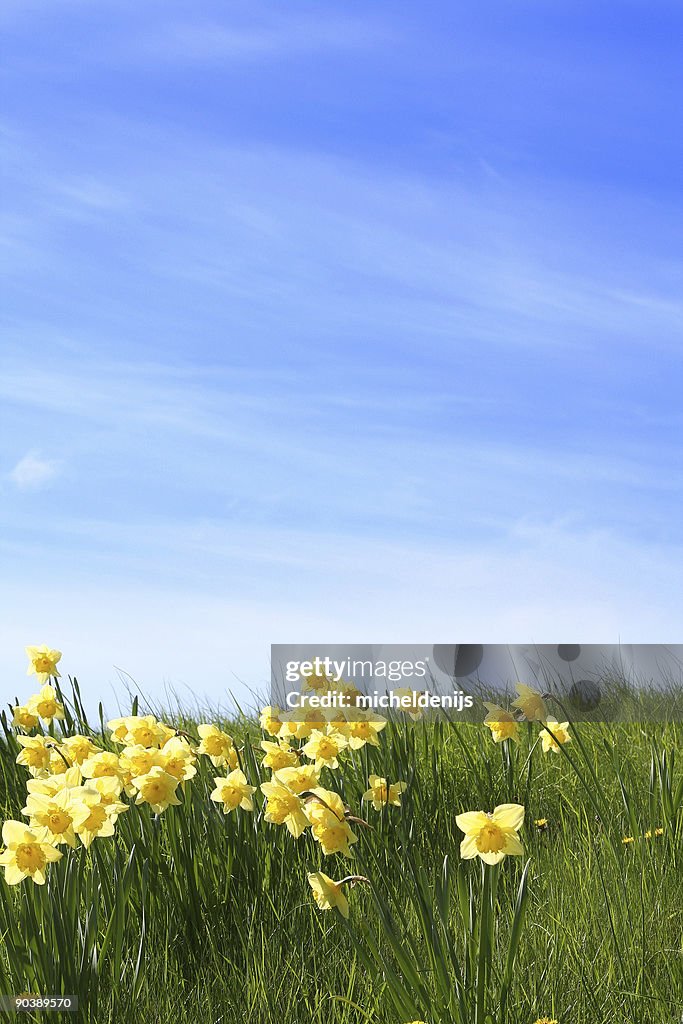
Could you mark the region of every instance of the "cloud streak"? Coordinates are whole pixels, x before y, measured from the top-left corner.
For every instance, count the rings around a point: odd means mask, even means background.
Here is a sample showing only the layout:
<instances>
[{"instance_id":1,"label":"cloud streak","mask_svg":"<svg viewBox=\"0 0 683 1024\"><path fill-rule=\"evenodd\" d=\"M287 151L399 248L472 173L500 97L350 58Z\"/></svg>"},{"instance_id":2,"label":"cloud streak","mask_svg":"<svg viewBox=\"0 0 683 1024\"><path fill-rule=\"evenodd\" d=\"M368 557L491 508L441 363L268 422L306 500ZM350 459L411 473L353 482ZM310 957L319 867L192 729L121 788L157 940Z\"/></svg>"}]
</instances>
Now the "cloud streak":
<instances>
[{"instance_id":1,"label":"cloud streak","mask_svg":"<svg viewBox=\"0 0 683 1024\"><path fill-rule=\"evenodd\" d=\"M45 459L38 451L30 451L20 459L8 474L8 479L21 491L38 491L47 488L60 474L62 470L62 464L57 460Z\"/></svg>"}]
</instances>

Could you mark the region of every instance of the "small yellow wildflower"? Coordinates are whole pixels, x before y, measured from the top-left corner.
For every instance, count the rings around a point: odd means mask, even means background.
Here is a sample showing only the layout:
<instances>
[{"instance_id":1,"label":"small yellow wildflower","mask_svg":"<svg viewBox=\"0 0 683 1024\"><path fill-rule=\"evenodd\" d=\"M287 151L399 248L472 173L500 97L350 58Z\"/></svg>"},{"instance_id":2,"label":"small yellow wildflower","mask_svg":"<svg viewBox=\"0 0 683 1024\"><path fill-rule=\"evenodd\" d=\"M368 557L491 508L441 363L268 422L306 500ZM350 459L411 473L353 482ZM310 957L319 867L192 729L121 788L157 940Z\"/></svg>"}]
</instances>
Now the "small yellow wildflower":
<instances>
[{"instance_id":1,"label":"small yellow wildflower","mask_svg":"<svg viewBox=\"0 0 683 1024\"><path fill-rule=\"evenodd\" d=\"M629 845L633 843L634 843L634 837L630 836L624 836L622 840L622 844L625 845Z\"/></svg>"},{"instance_id":2,"label":"small yellow wildflower","mask_svg":"<svg viewBox=\"0 0 683 1024\"><path fill-rule=\"evenodd\" d=\"M517 742L519 739L519 724L514 715L510 712L505 710L494 703L484 702L488 712L484 720L484 724L490 729L494 742L499 743L509 739Z\"/></svg>"},{"instance_id":3,"label":"small yellow wildflower","mask_svg":"<svg viewBox=\"0 0 683 1024\"><path fill-rule=\"evenodd\" d=\"M531 722L533 721L544 722L547 717L547 711L541 694L532 688L521 682L517 682L515 686L519 696L516 700L512 702L512 707L517 707L521 712L526 720Z\"/></svg>"},{"instance_id":4,"label":"small yellow wildflower","mask_svg":"<svg viewBox=\"0 0 683 1024\"><path fill-rule=\"evenodd\" d=\"M45 682L51 677L59 677L60 675L56 667L62 656L61 652L57 650L51 649L46 645L40 646L27 646L25 649L29 659L28 675L35 674L40 682Z\"/></svg>"},{"instance_id":5,"label":"small yellow wildflower","mask_svg":"<svg viewBox=\"0 0 683 1024\"><path fill-rule=\"evenodd\" d=\"M549 824L548 819L544 818L539 818L534 821L534 825L540 830L538 831L543 831L547 830Z\"/></svg>"},{"instance_id":6,"label":"small yellow wildflower","mask_svg":"<svg viewBox=\"0 0 683 1024\"><path fill-rule=\"evenodd\" d=\"M223 809L226 814L240 807L248 812L254 810L252 795L255 791L255 787L248 785L246 777L240 769L232 771L227 777L214 777L215 788L211 794L210 799L223 805Z\"/></svg>"},{"instance_id":7,"label":"small yellow wildflower","mask_svg":"<svg viewBox=\"0 0 683 1024\"><path fill-rule=\"evenodd\" d=\"M2 841L6 848L0 855L0 864L5 868L5 881L10 885L17 884L29 876L36 884L43 885L46 880L45 870L47 863L57 861L62 857L62 853L49 843L39 841L35 834L21 822L10 820L4 823L2 830Z\"/></svg>"},{"instance_id":8,"label":"small yellow wildflower","mask_svg":"<svg viewBox=\"0 0 683 1024\"><path fill-rule=\"evenodd\" d=\"M65 715L63 704L58 701L55 689L47 682L37 694L30 697L26 706L30 714L37 715L42 719L48 723L55 719L64 719Z\"/></svg>"},{"instance_id":9,"label":"small yellow wildflower","mask_svg":"<svg viewBox=\"0 0 683 1024\"><path fill-rule=\"evenodd\" d=\"M535 1022L535 1024L558 1024L557 1020L553 1018L553 1019L547 1017L538 1018Z\"/></svg>"},{"instance_id":10,"label":"small yellow wildflower","mask_svg":"<svg viewBox=\"0 0 683 1024\"><path fill-rule=\"evenodd\" d=\"M368 778L370 788L363 794L362 800L367 801L372 801L373 808L378 811L388 804L396 806L400 806L401 802L401 794L406 790L407 786L405 782L398 782L388 785L386 779L373 774Z\"/></svg>"},{"instance_id":11,"label":"small yellow wildflower","mask_svg":"<svg viewBox=\"0 0 683 1024\"><path fill-rule=\"evenodd\" d=\"M12 726L15 728L21 728L27 731L31 730L38 726L39 722L39 716L29 711L27 706L18 705L12 708Z\"/></svg>"},{"instance_id":12,"label":"small yellow wildflower","mask_svg":"<svg viewBox=\"0 0 683 1024\"><path fill-rule=\"evenodd\" d=\"M523 806L516 804L504 804L496 807L492 813L478 811L466 812L456 816L456 826L466 834L461 843L460 851L463 859L472 859L478 855L484 862L490 865L496 864L507 855L522 856L524 852L518 833L523 823L525 810Z\"/></svg>"},{"instance_id":13,"label":"small yellow wildflower","mask_svg":"<svg viewBox=\"0 0 683 1024\"><path fill-rule=\"evenodd\" d=\"M566 721L562 723L558 723L553 717L549 717L546 722L547 728L543 727L541 733L541 740L543 751L546 753L551 752L558 753L561 745L571 742L571 737L569 733L569 723Z\"/></svg>"}]
</instances>

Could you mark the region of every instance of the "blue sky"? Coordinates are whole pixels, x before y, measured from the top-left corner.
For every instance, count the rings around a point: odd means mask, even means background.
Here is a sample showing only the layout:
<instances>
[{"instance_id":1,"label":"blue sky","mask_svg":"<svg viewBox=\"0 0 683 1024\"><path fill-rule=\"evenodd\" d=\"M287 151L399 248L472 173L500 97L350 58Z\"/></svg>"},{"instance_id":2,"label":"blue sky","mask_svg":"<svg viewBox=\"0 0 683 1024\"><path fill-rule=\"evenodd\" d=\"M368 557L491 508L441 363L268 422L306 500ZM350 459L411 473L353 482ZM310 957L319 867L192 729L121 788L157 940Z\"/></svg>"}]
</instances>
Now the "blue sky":
<instances>
[{"instance_id":1,"label":"blue sky","mask_svg":"<svg viewBox=\"0 0 683 1024\"><path fill-rule=\"evenodd\" d=\"M214 699L266 681L270 642L675 642L681 638L681 145L680 132L682 9L674 2L372 3L212 3L7 0L0 15L5 54L1 105L3 322L0 362L0 480L2 587L0 662L3 696L26 695L24 644L46 642L64 649L64 669L79 674L85 690L114 706L123 669L155 696L167 685Z\"/></svg>"}]
</instances>

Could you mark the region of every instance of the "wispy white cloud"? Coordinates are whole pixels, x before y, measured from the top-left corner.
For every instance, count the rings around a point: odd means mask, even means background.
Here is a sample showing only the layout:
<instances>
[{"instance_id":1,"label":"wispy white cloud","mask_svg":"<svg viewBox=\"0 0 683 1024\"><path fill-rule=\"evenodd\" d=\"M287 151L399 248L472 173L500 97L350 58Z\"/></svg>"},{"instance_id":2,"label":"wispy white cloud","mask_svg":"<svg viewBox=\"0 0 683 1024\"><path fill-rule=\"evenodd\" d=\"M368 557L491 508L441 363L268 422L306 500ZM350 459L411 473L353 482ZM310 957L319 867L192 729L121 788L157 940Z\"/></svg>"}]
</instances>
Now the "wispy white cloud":
<instances>
[{"instance_id":1,"label":"wispy white cloud","mask_svg":"<svg viewBox=\"0 0 683 1024\"><path fill-rule=\"evenodd\" d=\"M41 490L48 486L60 473L63 465L60 461L43 458L38 451L30 451L20 459L9 473L8 477L19 490L26 491Z\"/></svg>"},{"instance_id":2,"label":"wispy white cloud","mask_svg":"<svg viewBox=\"0 0 683 1024\"><path fill-rule=\"evenodd\" d=\"M130 41L130 52L137 55L187 64L231 60L248 60L265 57L296 57L320 51L367 47L379 30L369 18L355 19L328 13L314 18L300 18L289 12L285 18L273 17L271 10L267 20L251 19L245 24L226 27L224 22L212 22L195 19L184 22L172 21L158 25L155 34ZM385 39L391 34L385 26L381 32Z\"/></svg>"}]
</instances>

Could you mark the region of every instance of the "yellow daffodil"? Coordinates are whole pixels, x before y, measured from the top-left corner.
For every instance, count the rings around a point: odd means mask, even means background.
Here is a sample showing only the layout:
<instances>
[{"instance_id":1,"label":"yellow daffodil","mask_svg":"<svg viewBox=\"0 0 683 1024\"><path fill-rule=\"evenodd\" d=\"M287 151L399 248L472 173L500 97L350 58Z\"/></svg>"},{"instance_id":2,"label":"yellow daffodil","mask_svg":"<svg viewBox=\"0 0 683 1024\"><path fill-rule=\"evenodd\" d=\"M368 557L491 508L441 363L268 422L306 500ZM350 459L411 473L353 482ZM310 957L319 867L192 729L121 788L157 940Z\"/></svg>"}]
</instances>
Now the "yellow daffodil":
<instances>
[{"instance_id":1,"label":"yellow daffodil","mask_svg":"<svg viewBox=\"0 0 683 1024\"><path fill-rule=\"evenodd\" d=\"M75 797L76 790L66 788L52 795L46 795L35 793L30 793L22 813L28 816L30 828L34 831L39 842L47 842L53 845L67 844L73 848L77 847L74 826L81 823L89 815L86 806Z\"/></svg>"},{"instance_id":2,"label":"yellow daffodil","mask_svg":"<svg viewBox=\"0 0 683 1024\"><path fill-rule=\"evenodd\" d=\"M125 721L127 729L124 739L126 746L158 747L162 745L175 734L174 730L159 721L152 715L145 716L130 716Z\"/></svg>"},{"instance_id":3,"label":"yellow daffodil","mask_svg":"<svg viewBox=\"0 0 683 1024\"><path fill-rule=\"evenodd\" d=\"M522 682L518 682L514 685L519 695L517 699L512 702L512 707L518 708L527 721L537 721L543 723L547 717L547 713L542 695L532 688Z\"/></svg>"},{"instance_id":4,"label":"yellow daffodil","mask_svg":"<svg viewBox=\"0 0 683 1024\"><path fill-rule=\"evenodd\" d=\"M19 728L29 731L37 727L39 723L39 716L29 711L27 706L18 705L12 708L12 727Z\"/></svg>"},{"instance_id":5,"label":"yellow daffodil","mask_svg":"<svg viewBox=\"0 0 683 1024\"><path fill-rule=\"evenodd\" d=\"M285 740L278 743L266 740L261 741L261 748L265 751L266 755L263 760L263 765L270 768L273 771L277 771L283 768L295 766L299 764L299 758L297 752L291 748Z\"/></svg>"},{"instance_id":6,"label":"yellow daffodil","mask_svg":"<svg viewBox=\"0 0 683 1024\"><path fill-rule=\"evenodd\" d=\"M456 825L466 835L461 844L460 851L463 859L471 859L478 856L486 863L490 865L496 864L507 855L523 855L524 851L518 833L523 823L525 808L517 804L504 804L496 807L492 813L478 811L466 812L456 816Z\"/></svg>"},{"instance_id":7,"label":"yellow daffodil","mask_svg":"<svg viewBox=\"0 0 683 1024\"><path fill-rule=\"evenodd\" d=\"M345 698L345 702L348 707L352 708L356 708L358 698L362 696L361 691L354 685L350 683L342 683L335 686L335 692L342 697Z\"/></svg>"},{"instance_id":8,"label":"yellow daffodil","mask_svg":"<svg viewBox=\"0 0 683 1024\"><path fill-rule=\"evenodd\" d=\"M307 879L313 893L313 897L319 909L325 911L336 908L345 919L349 919L349 906L348 901L341 888L346 880L335 882L327 875L322 872L314 872L307 875Z\"/></svg>"},{"instance_id":9,"label":"yellow daffodil","mask_svg":"<svg viewBox=\"0 0 683 1024\"><path fill-rule=\"evenodd\" d=\"M312 764L287 767L273 771L273 781L277 782L286 787L292 792L296 794L300 794L317 786L319 782L319 770Z\"/></svg>"},{"instance_id":10,"label":"yellow daffodil","mask_svg":"<svg viewBox=\"0 0 683 1024\"><path fill-rule=\"evenodd\" d=\"M370 712L354 711L352 720L339 729L348 738L348 744L351 749L360 749L366 744L380 746L378 735L387 725L387 720L381 716Z\"/></svg>"},{"instance_id":11,"label":"yellow daffodil","mask_svg":"<svg viewBox=\"0 0 683 1024\"><path fill-rule=\"evenodd\" d=\"M306 812L314 839L319 842L325 854L341 853L348 858L352 856L351 845L357 841L357 837L350 826L342 798L335 792L316 787L306 795Z\"/></svg>"},{"instance_id":12,"label":"yellow daffodil","mask_svg":"<svg viewBox=\"0 0 683 1024\"><path fill-rule=\"evenodd\" d=\"M326 822L315 825L311 829L314 839L319 842L324 854L329 855L340 853L346 857L352 857L353 853L349 847L357 841L357 837L346 820L342 821L335 820L330 817Z\"/></svg>"},{"instance_id":13,"label":"yellow daffodil","mask_svg":"<svg viewBox=\"0 0 683 1024\"><path fill-rule=\"evenodd\" d=\"M128 731L128 717L122 717L120 718L112 719L107 723L107 727L110 731L111 739L114 742L121 744L125 744Z\"/></svg>"},{"instance_id":14,"label":"yellow daffodil","mask_svg":"<svg viewBox=\"0 0 683 1024\"><path fill-rule=\"evenodd\" d=\"M80 786L82 775L79 765L74 765L63 773L56 775L43 776L27 780L26 784L27 792L48 795L52 795L64 789L68 789Z\"/></svg>"},{"instance_id":15,"label":"yellow daffodil","mask_svg":"<svg viewBox=\"0 0 683 1024\"><path fill-rule=\"evenodd\" d=\"M295 734L297 739L304 739L309 737L315 731L322 731L326 728L327 722L325 715L325 709L310 707L304 710L298 710L296 718L297 722L297 726Z\"/></svg>"},{"instance_id":16,"label":"yellow daffodil","mask_svg":"<svg viewBox=\"0 0 683 1024\"><path fill-rule=\"evenodd\" d=\"M303 753L311 760L315 761L316 768L320 769L325 766L331 769L338 768L337 755L346 747L348 742L345 736L337 730L333 729L324 733L318 730L313 731L310 738L303 748Z\"/></svg>"},{"instance_id":17,"label":"yellow daffodil","mask_svg":"<svg viewBox=\"0 0 683 1024\"><path fill-rule=\"evenodd\" d=\"M338 793L319 787L314 787L306 793L306 812L309 822L313 826L329 823L331 818L341 821L345 821L346 809L342 798Z\"/></svg>"},{"instance_id":18,"label":"yellow daffodil","mask_svg":"<svg viewBox=\"0 0 683 1024\"><path fill-rule=\"evenodd\" d=\"M198 725L198 733L202 741L198 748L198 753L209 757L214 767L221 767L226 764L232 769L236 769L239 764L232 737L214 725L208 724Z\"/></svg>"},{"instance_id":19,"label":"yellow daffodil","mask_svg":"<svg viewBox=\"0 0 683 1024\"><path fill-rule=\"evenodd\" d=\"M369 778L369 788L363 795L362 799L365 801L372 801L373 808L378 811L388 804L396 806L400 806L401 802L401 794L406 790L407 786L405 782L397 782L392 784L388 784L386 779L372 774Z\"/></svg>"},{"instance_id":20,"label":"yellow daffodil","mask_svg":"<svg viewBox=\"0 0 683 1024\"><path fill-rule=\"evenodd\" d=\"M92 792L98 794L100 801L107 806L116 806L128 809L127 805L123 804L119 800L123 787L120 777L116 776L102 776L88 779L83 788L87 792ZM116 813L122 813L119 809Z\"/></svg>"},{"instance_id":21,"label":"yellow daffodil","mask_svg":"<svg viewBox=\"0 0 683 1024\"><path fill-rule=\"evenodd\" d=\"M422 717L424 712L422 708L418 705L418 700L422 693L408 688L401 687L393 689L393 694L401 698L401 703L400 710L411 717L415 721Z\"/></svg>"},{"instance_id":22,"label":"yellow daffodil","mask_svg":"<svg viewBox=\"0 0 683 1024\"><path fill-rule=\"evenodd\" d=\"M5 881L10 885L17 884L29 876L36 884L43 885L46 880L46 867L48 863L57 861L62 857L62 853L49 843L39 841L35 834L21 822L10 820L4 823L2 830L2 839L5 849L0 855L0 863L5 869Z\"/></svg>"},{"instance_id":23,"label":"yellow daffodil","mask_svg":"<svg viewBox=\"0 0 683 1024\"><path fill-rule=\"evenodd\" d=\"M125 746L118 756L119 765L125 776L133 777L146 775L154 766L162 767L162 761L159 749L155 747L148 748L140 745Z\"/></svg>"},{"instance_id":24,"label":"yellow daffodil","mask_svg":"<svg viewBox=\"0 0 683 1024\"><path fill-rule=\"evenodd\" d=\"M79 798L87 810L87 817L78 819L74 827L75 833L87 849L96 838L104 838L113 836L119 815L128 811L130 807L118 800L116 789L117 784L115 779L110 777L91 780L82 790Z\"/></svg>"},{"instance_id":25,"label":"yellow daffodil","mask_svg":"<svg viewBox=\"0 0 683 1024\"><path fill-rule=\"evenodd\" d=\"M278 734L278 739L282 742L287 742L298 738L301 721L302 711L296 710L281 715L281 725Z\"/></svg>"},{"instance_id":26,"label":"yellow daffodil","mask_svg":"<svg viewBox=\"0 0 683 1024\"><path fill-rule=\"evenodd\" d=\"M541 735L542 748L545 753L551 752L558 753L561 745L571 742L571 737L569 733L569 722L558 723L553 717L549 717L546 723L548 728L542 728Z\"/></svg>"},{"instance_id":27,"label":"yellow daffodil","mask_svg":"<svg viewBox=\"0 0 683 1024\"><path fill-rule=\"evenodd\" d=\"M95 778L111 776L116 777L122 780L126 773L120 764L118 755L110 751L100 751L85 760L81 766L81 770L84 777L89 778Z\"/></svg>"},{"instance_id":28,"label":"yellow daffodil","mask_svg":"<svg viewBox=\"0 0 683 1024\"><path fill-rule=\"evenodd\" d=\"M222 803L224 812L228 813L239 807L247 811L254 811L252 795L255 791L255 787L248 785L246 777L240 769L232 771L227 777L214 777L215 788L209 798L218 803Z\"/></svg>"},{"instance_id":29,"label":"yellow daffodil","mask_svg":"<svg viewBox=\"0 0 683 1024\"><path fill-rule=\"evenodd\" d=\"M329 692L333 686L333 682L325 672L320 664L316 669L316 664L313 660L313 671L308 675L301 675L301 688L302 692L308 691L312 692L323 693Z\"/></svg>"},{"instance_id":30,"label":"yellow daffodil","mask_svg":"<svg viewBox=\"0 0 683 1024\"><path fill-rule=\"evenodd\" d=\"M136 804L148 803L156 815L162 813L171 805L179 805L181 802L176 794L178 779L166 772L160 766L153 766L147 774L132 778L132 784L137 793L135 800Z\"/></svg>"},{"instance_id":31,"label":"yellow daffodil","mask_svg":"<svg viewBox=\"0 0 683 1024\"><path fill-rule=\"evenodd\" d=\"M267 782L260 785L261 790L267 798L266 810L264 816L265 820L278 825L285 825L294 838L298 838L309 824L305 811L303 800L289 789L277 782Z\"/></svg>"},{"instance_id":32,"label":"yellow daffodil","mask_svg":"<svg viewBox=\"0 0 683 1024\"><path fill-rule=\"evenodd\" d=\"M503 709L494 703L484 702L488 712L486 717L483 722L491 731L494 742L498 743L510 739L514 741L519 741L519 724L512 713Z\"/></svg>"},{"instance_id":33,"label":"yellow daffodil","mask_svg":"<svg viewBox=\"0 0 683 1024\"><path fill-rule=\"evenodd\" d=\"M47 723L55 719L64 719L65 715L63 704L58 701L56 692L53 686L46 683L37 694L30 697L26 706L30 714L37 715Z\"/></svg>"},{"instance_id":34,"label":"yellow daffodil","mask_svg":"<svg viewBox=\"0 0 683 1024\"><path fill-rule=\"evenodd\" d=\"M29 646L25 648L29 661L27 673L29 675L35 674L40 682L45 682L51 677L59 677L60 675L56 667L62 656L61 652L57 650L51 649L46 645L40 646Z\"/></svg>"},{"instance_id":35,"label":"yellow daffodil","mask_svg":"<svg viewBox=\"0 0 683 1024\"><path fill-rule=\"evenodd\" d=\"M23 748L17 756L16 763L23 765L28 768L31 774L35 776L42 772L48 771L50 766L50 759L52 746L55 742L51 737L37 736L30 737L17 734L16 740Z\"/></svg>"},{"instance_id":36,"label":"yellow daffodil","mask_svg":"<svg viewBox=\"0 0 683 1024\"><path fill-rule=\"evenodd\" d=\"M184 737L175 735L166 741L159 753L160 764L166 772L174 776L180 781L188 781L196 775L197 769L195 763L196 757L192 748Z\"/></svg>"},{"instance_id":37,"label":"yellow daffodil","mask_svg":"<svg viewBox=\"0 0 683 1024\"><path fill-rule=\"evenodd\" d=\"M72 764L78 765L82 765L88 758L97 753L100 749L87 737L78 734L65 738L61 743L60 748Z\"/></svg>"},{"instance_id":38,"label":"yellow daffodil","mask_svg":"<svg viewBox=\"0 0 683 1024\"><path fill-rule=\"evenodd\" d=\"M266 706L260 711L259 720L261 729L272 736L277 736L281 728L282 724L281 718L282 714L282 710L276 706Z\"/></svg>"},{"instance_id":39,"label":"yellow daffodil","mask_svg":"<svg viewBox=\"0 0 683 1024\"><path fill-rule=\"evenodd\" d=\"M68 769L72 766L72 762L68 757L62 745L55 743L51 749L48 770L52 775L60 775L65 774Z\"/></svg>"}]
</instances>

